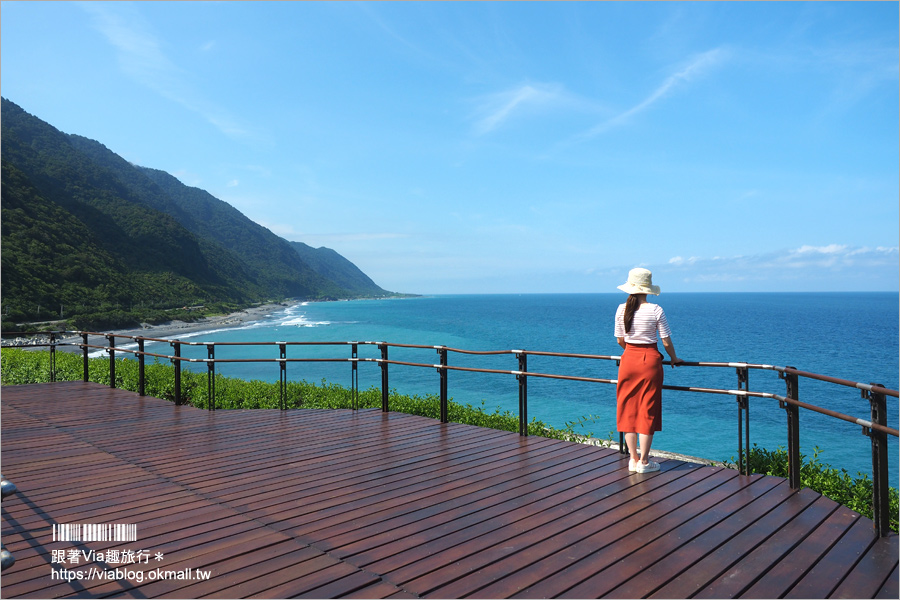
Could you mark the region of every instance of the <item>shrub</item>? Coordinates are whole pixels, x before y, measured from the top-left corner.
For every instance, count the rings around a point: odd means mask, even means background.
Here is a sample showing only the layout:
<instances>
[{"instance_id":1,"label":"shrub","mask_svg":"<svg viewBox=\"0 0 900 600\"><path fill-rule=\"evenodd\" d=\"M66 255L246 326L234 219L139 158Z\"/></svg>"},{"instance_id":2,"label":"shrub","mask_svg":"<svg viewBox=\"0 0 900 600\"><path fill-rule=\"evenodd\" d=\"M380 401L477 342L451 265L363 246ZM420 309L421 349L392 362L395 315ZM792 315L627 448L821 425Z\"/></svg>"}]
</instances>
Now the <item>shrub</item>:
<instances>
[{"instance_id":1,"label":"shrub","mask_svg":"<svg viewBox=\"0 0 900 600\"><path fill-rule=\"evenodd\" d=\"M839 470L821 461L819 457L820 449L815 446L811 460L801 453L800 482L802 486L807 487L863 515L872 518L873 482L869 476L860 472L855 478L844 469ZM769 450L755 446L749 452L750 472L789 478L789 463L787 451L781 446L774 450ZM889 488L889 499L890 527L894 532L898 531L898 512L900 512L900 501L897 488ZM738 469L739 465L732 456L732 460L724 462L728 467Z\"/></svg>"}]
</instances>

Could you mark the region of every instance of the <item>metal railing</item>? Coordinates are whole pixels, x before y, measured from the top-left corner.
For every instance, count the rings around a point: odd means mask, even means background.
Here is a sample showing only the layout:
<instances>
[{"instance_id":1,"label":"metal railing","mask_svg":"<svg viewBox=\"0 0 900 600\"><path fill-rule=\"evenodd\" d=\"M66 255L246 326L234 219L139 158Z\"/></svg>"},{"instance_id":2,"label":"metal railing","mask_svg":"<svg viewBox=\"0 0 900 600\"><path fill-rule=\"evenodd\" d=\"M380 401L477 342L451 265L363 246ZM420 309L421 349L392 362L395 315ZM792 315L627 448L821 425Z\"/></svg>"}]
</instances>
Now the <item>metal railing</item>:
<instances>
[{"instance_id":1,"label":"metal railing","mask_svg":"<svg viewBox=\"0 0 900 600\"><path fill-rule=\"evenodd\" d=\"M183 363L205 364L207 368L208 410L216 410L215 395L216 365L226 363L277 363L279 370L279 408L287 409L287 365L291 363L314 362L348 362L351 366L351 396L354 408L358 408L358 364L375 363L381 368L382 411L389 411L389 365L436 369L439 375L440 422L448 422L448 375L449 371L510 375L516 378L518 385L519 435L528 434L528 378L540 378L616 385L617 380L528 371L528 356L620 361L620 355L590 355L520 350L476 351L439 346L365 341L328 342L197 342L80 331L51 333L49 341L51 381L56 379L55 352L60 334L77 335L83 338L81 344L70 344L81 348L84 362L83 381L88 381L88 359L91 350L109 353L110 387L116 387L116 353L133 354L139 362L138 394L145 395L145 357L172 361L174 368L174 402L183 404L181 376ZM786 413L789 482L792 489L800 489L800 440L799 410L803 409L860 426L864 434L870 438L873 470L873 518L878 535L885 536L889 531L888 436L898 437L898 430L887 426L887 396L900 397L900 393L876 383L863 383L802 371L793 367L737 362L682 362L680 367L734 368L738 386L734 389L665 385L663 389L732 396L736 398L738 410L738 467L742 474L750 474L750 398L775 399ZM799 378L858 389L870 405L869 419L863 419L799 401ZM511 355L517 359L517 369L505 370L449 365L449 353L468 355ZM215 358L216 347L278 346L279 358ZM785 395L749 390L749 374L751 370L775 371L785 383ZM288 348L304 346L350 346L350 357L316 358L288 357ZM399 348L436 351L439 362L425 363L389 359L389 348ZM144 351L146 342L170 344L173 354L159 354ZM188 358L181 355L184 346L206 347L206 358ZM359 358L359 346L376 346L380 352L380 358ZM116 339L126 339L136 344L137 349L116 347ZM99 345L89 343L89 336L104 337L108 343ZM620 432L620 452L625 452L624 441Z\"/></svg>"}]
</instances>

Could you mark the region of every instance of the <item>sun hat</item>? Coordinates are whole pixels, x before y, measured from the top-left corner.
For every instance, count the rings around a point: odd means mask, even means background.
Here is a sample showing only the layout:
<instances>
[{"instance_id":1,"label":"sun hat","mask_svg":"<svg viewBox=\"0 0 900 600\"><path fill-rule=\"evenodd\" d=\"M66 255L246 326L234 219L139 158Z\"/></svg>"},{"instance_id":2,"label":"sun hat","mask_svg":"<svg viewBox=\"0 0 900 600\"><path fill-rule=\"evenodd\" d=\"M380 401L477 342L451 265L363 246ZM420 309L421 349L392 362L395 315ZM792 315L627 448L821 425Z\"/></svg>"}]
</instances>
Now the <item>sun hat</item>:
<instances>
[{"instance_id":1,"label":"sun hat","mask_svg":"<svg viewBox=\"0 0 900 600\"><path fill-rule=\"evenodd\" d=\"M630 294L647 294L660 295L660 287L652 284L652 272L643 268L635 268L629 271L628 278L626 283L616 287L619 289Z\"/></svg>"}]
</instances>

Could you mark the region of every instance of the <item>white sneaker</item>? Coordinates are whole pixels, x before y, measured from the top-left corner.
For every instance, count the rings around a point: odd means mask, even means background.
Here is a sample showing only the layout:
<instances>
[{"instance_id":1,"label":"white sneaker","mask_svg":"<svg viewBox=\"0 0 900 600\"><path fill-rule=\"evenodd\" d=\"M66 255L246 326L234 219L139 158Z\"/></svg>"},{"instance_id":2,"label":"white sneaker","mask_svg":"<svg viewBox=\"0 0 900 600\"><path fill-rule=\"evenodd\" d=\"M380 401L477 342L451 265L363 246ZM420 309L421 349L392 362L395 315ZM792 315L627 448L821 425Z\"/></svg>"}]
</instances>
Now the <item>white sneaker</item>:
<instances>
[{"instance_id":1,"label":"white sneaker","mask_svg":"<svg viewBox=\"0 0 900 600\"><path fill-rule=\"evenodd\" d=\"M633 461L635 460L629 458L628 468L629 472L633 472L637 471L637 466L636 466L639 461Z\"/></svg>"},{"instance_id":2,"label":"white sneaker","mask_svg":"<svg viewBox=\"0 0 900 600\"><path fill-rule=\"evenodd\" d=\"M636 464L636 468L635 470L639 473L645 473L652 472L660 470L660 466L658 462L650 461L645 464L639 461Z\"/></svg>"}]
</instances>

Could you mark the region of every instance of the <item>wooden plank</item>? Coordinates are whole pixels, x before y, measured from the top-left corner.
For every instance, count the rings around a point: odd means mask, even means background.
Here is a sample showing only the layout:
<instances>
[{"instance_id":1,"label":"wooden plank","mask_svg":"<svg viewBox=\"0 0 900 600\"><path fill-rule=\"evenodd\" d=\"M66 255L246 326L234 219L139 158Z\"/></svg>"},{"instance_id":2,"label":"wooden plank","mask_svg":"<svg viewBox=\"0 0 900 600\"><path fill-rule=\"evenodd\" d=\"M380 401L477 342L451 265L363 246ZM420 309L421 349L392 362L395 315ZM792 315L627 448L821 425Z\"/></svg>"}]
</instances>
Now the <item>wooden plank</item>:
<instances>
[{"instance_id":1,"label":"wooden plank","mask_svg":"<svg viewBox=\"0 0 900 600\"><path fill-rule=\"evenodd\" d=\"M885 583L875 596L875 598L886 598L895 599L900 597L900 593L898 593L898 583L900 583L900 571L896 566L888 576Z\"/></svg>"},{"instance_id":2,"label":"wooden plank","mask_svg":"<svg viewBox=\"0 0 900 600\"><path fill-rule=\"evenodd\" d=\"M665 469L648 477L636 475L629 478L626 491L604 499L587 509L562 516L540 527L529 527L528 531L521 533L521 528L504 528L482 538L478 553L471 548L464 549L466 556L437 570L404 582L404 587L421 595L429 594L438 597L460 597L476 591L490 582L498 569L521 569L525 564L531 567L521 577L558 570L558 560L565 561L570 552L577 557L596 548L595 544L607 539L619 539L620 534L647 520L651 520L661 507L668 507L667 500L674 504L685 498L680 493L698 481L710 476L712 471L667 460Z\"/></svg>"},{"instance_id":3,"label":"wooden plank","mask_svg":"<svg viewBox=\"0 0 900 600\"><path fill-rule=\"evenodd\" d=\"M897 537L875 540L870 522L808 491L790 492L784 480L667 460L658 474L629 474L626 458L615 451L379 411L207 411L82 382L3 388L3 466L21 491L3 502L3 540L18 560L2 577L2 597L391 597L440 596L687 597L693 595L777 595L897 597ZM73 547L102 552L124 546L115 542L50 542L52 524L65 522L138 523L140 545L165 559L132 565L132 579L65 582L51 579L51 551ZM210 571L209 579L150 579L158 568L175 574L185 569ZM83 561L81 566L108 569L106 561Z\"/></svg>"},{"instance_id":4,"label":"wooden plank","mask_svg":"<svg viewBox=\"0 0 900 600\"><path fill-rule=\"evenodd\" d=\"M338 535L354 528L355 520L377 512L405 505L421 498L431 498L432 503L465 487L470 490L480 482L494 483L501 477L504 470L509 469L519 462L521 450L516 448L512 452L495 454L496 458L487 457L468 463L446 464L441 470L429 475L420 473L414 478L407 477L408 483L396 485L385 490L383 485L364 488L323 501L309 504L304 507L306 514L278 522L279 529L291 528L291 533L303 540L314 534L316 540L321 540L330 534ZM529 452L537 467L541 454L541 450ZM372 509L377 505L379 511Z\"/></svg>"},{"instance_id":5,"label":"wooden plank","mask_svg":"<svg viewBox=\"0 0 900 600\"><path fill-rule=\"evenodd\" d=\"M738 474L734 470L698 469L674 482L680 489L673 485L664 486L637 500L647 505L643 509L623 504L619 508L627 508L628 513L613 511L603 519L593 519L566 533L531 546L479 570L478 574L434 591L435 595L459 597L475 594L491 597L515 596L523 598L540 597L556 597L571 587L597 574L599 565L614 564L681 522L691 513L691 509L714 501L709 497ZM651 500L651 495L664 490L667 496L660 494ZM556 538L560 547L556 549Z\"/></svg>"},{"instance_id":6,"label":"wooden plank","mask_svg":"<svg viewBox=\"0 0 900 600\"><path fill-rule=\"evenodd\" d=\"M823 496L819 496L801 512L787 523L782 525L762 543L743 555L742 559L696 594L695 598L739 597L750 585L775 566L791 552L793 548L825 520L837 507L836 503Z\"/></svg>"},{"instance_id":7,"label":"wooden plank","mask_svg":"<svg viewBox=\"0 0 900 600\"><path fill-rule=\"evenodd\" d=\"M829 597L836 598L873 597L882 592L882 588L888 588L896 590L896 580L889 583L885 574L896 571L898 563L898 537L896 533L886 537L877 539L860 559L853 569Z\"/></svg>"},{"instance_id":8,"label":"wooden plank","mask_svg":"<svg viewBox=\"0 0 900 600\"><path fill-rule=\"evenodd\" d=\"M734 476L710 491L653 523L628 535L627 543L619 544L609 550L623 554L618 560L608 551L606 557L594 556L592 560L595 564L600 561L609 566L602 570L584 574L581 582L557 594L558 597L576 598L591 597L624 597L614 591L626 582L636 578L643 580L642 574L648 567L678 554L685 545L735 512L743 508L767 492L774 483L767 479L756 476L748 477ZM576 583L572 569L567 569L566 574Z\"/></svg>"},{"instance_id":9,"label":"wooden plank","mask_svg":"<svg viewBox=\"0 0 900 600\"><path fill-rule=\"evenodd\" d=\"M862 554L868 550L870 544L874 542L874 534L871 521L859 517L848 529L836 543L824 550L818 560L806 574L785 594L785 598L827 598L847 576L859 559Z\"/></svg>"},{"instance_id":10,"label":"wooden plank","mask_svg":"<svg viewBox=\"0 0 900 600\"><path fill-rule=\"evenodd\" d=\"M348 593L342 596L343 598L358 599L395 598L415 599L416 595L404 591L391 584L383 581Z\"/></svg>"},{"instance_id":11,"label":"wooden plank","mask_svg":"<svg viewBox=\"0 0 900 600\"><path fill-rule=\"evenodd\" d=\"M750 587L740 595L749 598L783 598L796 583L800 581L822 555L824 550L832 547L858 520L860 515L843 506L836 506L836 510L818 527L790 551L790 557L778 561L775 566L769 569Z\"/></svg>"},{"instance_id":12,"label":"wooden plank","mask_svg":"<svg viewBox=\"0 0 900 600\"><path fill-rule=\"evenodd\" d=\"M587 484L611 483L622 479L621 459L611 461L609 456L603 456L595 469L545 484L540 478L528 478L529 487L521 492L517 489L502 493L495 499L490 496L434 517L408 524L395 533L389 532L375 538L367 538L355 544L348 544L347 548L359 548L363 542L375 542L373 546L349 555L354 564L386 572L392 571L420 560L423 556L455 545L468 543L473 531L484 531L484 525L495 528L529 519L536 525L541 512L567 504L573 510L577 508L579 499L583 500L592 488ZM337 556L342 556L341 549L332 551ZM594 464L586 461L587 466Z\"/></svg>"},{"instance_id":13,"label":"wooden plank","mask_svg":"<svg viewBox=\"0 0 900 600\"><path fill-rule=\"evenodd\" d=\"M385 573L389 573L392 581L403 582L422 576L446 565L451 564L490 544L492 540L484 536L502 528L538 528L558 518L567 516L577 524L577 519L587 520L591 513L588 507L630 487L627 475L621 468L610 467L606 472L600 471L592 485L576 487L529 505L517 507L498 518L485 521L481 519L456 521L439 528L417 544L401 544L403 548L391 547L392 552L368 564L366 568ZM516 531L507 534L507 538L516 536Z\"/></svg>"},{"instance_id":14,"label":"wooden plank","mask_svg":"<svg viewBox=\"0 0 900 600\"><path fill-rule=\"evenodd\" d=\"M367 520L361 521L357 530L327 539L331 546L330 552L334 555L345 558L353 556L356 563L369 562L379 548L396 540L417 540L430 529L447 525L472 516L481 521L492 519L519 506L560 493L571 487L586 483L595 477L599 468L618 462L617 452L609 455L595 453L587 458L578 458L543 469L524 482L519 476L495 480L492 486L452 497L443 496L438 502L421 502L409 507L411 512L392 512L369 524Z\"/></svg>"},{"instance_id":15,"label":"wooden plank","mask_svg":"<svg viewBox=\"0 0 900 600\"><path fill-rule=\"evenodd\" d=\"M781 527L799 514L819 496L808 490L797 492L790 493L776 506L759 519L749 524L738 533L729 537L727 541L712 552L708 549L706 555L665 585L655 591L650 597L668 598L681 597L691 597L714 581L723 573L739 563L744 556L766 540Z\"/></svg>"}]
</instances>

